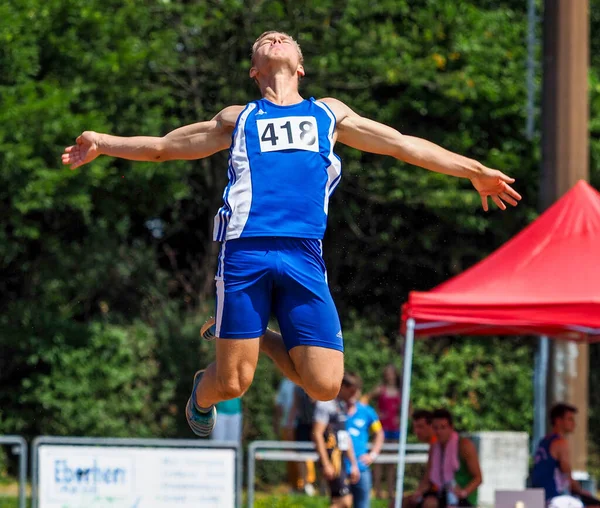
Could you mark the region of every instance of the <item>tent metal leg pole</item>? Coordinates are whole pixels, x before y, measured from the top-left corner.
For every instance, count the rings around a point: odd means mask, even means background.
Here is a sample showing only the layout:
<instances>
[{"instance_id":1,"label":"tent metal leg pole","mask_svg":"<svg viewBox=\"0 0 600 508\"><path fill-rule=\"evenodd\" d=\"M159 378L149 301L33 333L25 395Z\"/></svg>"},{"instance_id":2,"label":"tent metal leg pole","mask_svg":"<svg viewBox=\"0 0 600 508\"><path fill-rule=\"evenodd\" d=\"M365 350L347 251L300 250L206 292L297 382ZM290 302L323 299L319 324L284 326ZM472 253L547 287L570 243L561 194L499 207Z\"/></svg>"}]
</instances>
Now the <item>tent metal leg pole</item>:
<instances>
[{"instance_id":1,"label":"tent metal leg pole","mask_svg":"<svg viewBox=\"0 0 600 508\"><path fill-rule=\"evenodd\" d=\"M538 442L546 434L546 408L547 386L547 376L549 361L549 340L547 336L541 336L539 340L538 350L536 354L534 374L534 422L533 437L531 445L532 454L534 453Z\"/></svg>"},{"instance_id":2,"label":"tent metal leg pole","mask_svg":"<svg viewBox=\"0 0 600 508\"><path fill-rule=\"evenodd\" d=\"M410 385L411 381L413 352L415 323L415 319L407 319L407 325L406 338L404 358L402 392L400 419L401 425L400 430L400 434L396 483L395 508L401 508L403 495L403 487L405 468L405 464L408 424L408 417L410 398Z\"/></svg>"}]
</instances>

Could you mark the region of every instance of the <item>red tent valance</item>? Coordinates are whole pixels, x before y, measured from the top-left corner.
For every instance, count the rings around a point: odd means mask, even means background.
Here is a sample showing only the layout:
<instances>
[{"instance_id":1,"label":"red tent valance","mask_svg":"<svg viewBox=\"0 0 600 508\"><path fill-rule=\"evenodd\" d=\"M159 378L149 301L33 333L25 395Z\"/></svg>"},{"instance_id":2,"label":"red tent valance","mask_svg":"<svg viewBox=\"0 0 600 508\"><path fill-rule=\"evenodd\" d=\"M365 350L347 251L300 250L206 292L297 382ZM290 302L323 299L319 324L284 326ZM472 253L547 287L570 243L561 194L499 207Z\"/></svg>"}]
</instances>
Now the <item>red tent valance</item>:
<instances>
[{"instance_id":1,"label":"red tent valance","mask_svg":"<svg viewBox=\"0 0 600 508\"><path fill-rule=\"evenodd\" d=\"M484 335L495 334L540 334L572 340L600 341L600 193L581 180L567 193L535 221L488 257L461 274L427 292L411 292L408 301L402 308L402 331L408 318L416 319L416 336L456 334Z\"/></svg>"}]
</instances>

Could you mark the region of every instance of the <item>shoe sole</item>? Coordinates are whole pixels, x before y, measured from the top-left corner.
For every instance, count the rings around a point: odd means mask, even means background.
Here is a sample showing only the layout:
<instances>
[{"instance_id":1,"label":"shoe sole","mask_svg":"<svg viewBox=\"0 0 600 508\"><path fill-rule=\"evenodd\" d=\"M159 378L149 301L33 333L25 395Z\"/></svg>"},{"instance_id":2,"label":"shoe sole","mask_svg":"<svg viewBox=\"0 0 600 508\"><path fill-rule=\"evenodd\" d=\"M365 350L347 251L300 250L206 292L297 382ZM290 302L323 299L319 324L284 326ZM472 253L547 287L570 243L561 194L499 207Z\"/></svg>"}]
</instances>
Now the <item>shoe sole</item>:
<instances>
[{"instance_id":1,"label":"shoe sole","mask_svg":"<svg viewBox=\"0 0 600 508\"><path fill-rule=\"evenodd\" d=\"M212 341L216 338L215 334L211 331L213 327L215 324L215 319L211 316L204 324L201 328L200 335L203 339L208 341Z\"/></svg>"}]
</instances>

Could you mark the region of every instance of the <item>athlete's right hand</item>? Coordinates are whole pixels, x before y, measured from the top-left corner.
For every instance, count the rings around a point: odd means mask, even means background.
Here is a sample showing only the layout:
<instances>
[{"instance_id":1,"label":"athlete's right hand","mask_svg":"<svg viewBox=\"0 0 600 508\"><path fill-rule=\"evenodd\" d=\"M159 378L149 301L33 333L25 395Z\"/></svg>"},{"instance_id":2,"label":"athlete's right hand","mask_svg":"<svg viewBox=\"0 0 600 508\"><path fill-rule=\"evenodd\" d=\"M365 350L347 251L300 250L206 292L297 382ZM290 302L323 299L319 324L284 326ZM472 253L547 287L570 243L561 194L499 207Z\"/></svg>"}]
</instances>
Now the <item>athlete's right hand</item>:
<instances>
[{"instance_id":1,"label":"athlete's right hand","mask_svg":"<svg viewBox=\"0 0 600 508\"><path fill-rule=\"evenodd\" d=\"M64 165L69 165L71 170L73 170L85 164L90 162L100 155L98 147L99 141L99 134L92 131L84 131L76 140L76 144L65 148L61 158Z\"/></svg>"}]
</instances>

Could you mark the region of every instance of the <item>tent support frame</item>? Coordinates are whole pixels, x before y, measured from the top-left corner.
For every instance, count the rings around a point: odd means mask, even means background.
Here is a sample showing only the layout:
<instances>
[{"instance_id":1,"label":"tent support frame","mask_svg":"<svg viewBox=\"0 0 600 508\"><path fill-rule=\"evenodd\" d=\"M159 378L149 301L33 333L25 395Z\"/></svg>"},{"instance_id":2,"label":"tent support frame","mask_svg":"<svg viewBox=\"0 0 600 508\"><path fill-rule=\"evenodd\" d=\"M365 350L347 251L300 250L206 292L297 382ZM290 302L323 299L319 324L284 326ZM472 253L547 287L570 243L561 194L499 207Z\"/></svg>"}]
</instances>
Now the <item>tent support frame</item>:
<instances>
[{"instance_id":1,"label":"tent support frame","mask_svg":"<svg viewBox=\"0 0 600 508\"><path fill-rule=\"evenodd\" d=\"M406 458L406 451L408 427L408 417L410 398L410 389L412 373L412 367L415 325L415 320L411 318L407 320L407 325L405 345L402 385L402 393L400 419L401 425L398 458L398 464L396 476L396 485L395 508L401 508L403 496L403 487Z\"/></svg>"}]
</instances>

